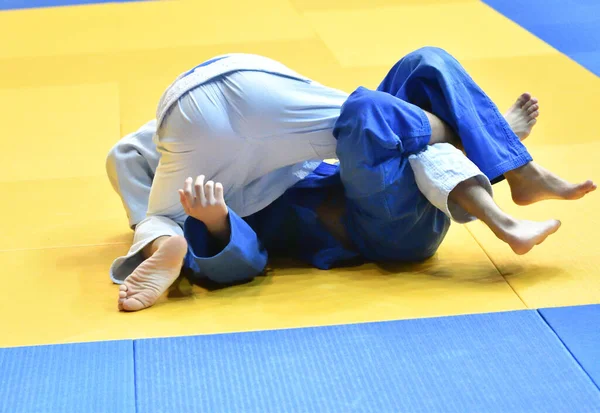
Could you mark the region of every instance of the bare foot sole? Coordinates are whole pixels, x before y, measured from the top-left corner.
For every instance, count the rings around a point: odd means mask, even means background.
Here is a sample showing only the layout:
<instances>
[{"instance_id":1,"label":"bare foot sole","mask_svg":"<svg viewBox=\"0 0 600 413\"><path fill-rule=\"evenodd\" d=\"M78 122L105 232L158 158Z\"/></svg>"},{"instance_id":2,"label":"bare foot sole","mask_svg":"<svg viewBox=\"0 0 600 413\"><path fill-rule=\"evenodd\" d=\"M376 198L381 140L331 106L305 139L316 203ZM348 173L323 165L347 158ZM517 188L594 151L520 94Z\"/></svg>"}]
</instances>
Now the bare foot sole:
<instances>
[{"instance_id":1,"label":"bare foot sole","mask_svg":"<svg viewBox=\"0 0 600 413\"><path fill-rule=\"evenodd\" d=\"M124 284L120 286L118 305L119 310L124 311L138 311L152 306L174 282L179 276L185 255L187 251L187 242L182 236L172 236L164 242L154 254L140 265L136 269L132 274L125 279Z\"/></svg>"},{"instance_id":2,"label":"bare foot sole","mask_svg":"<svg viewBox=\"0 0 600 413\"><path fill-rule=\"evenodd\" d=\"M522 141L528 137L536 123L539 115L539 106L537 98L532 97L529 93L523 93L509 109L504 116L511 128L519 138Z\"/></svg>"},{"instance_id":3,"label":"bare foot sole","mask_svg":"<svg viewBox=\"0 0 600 413\"><path fill-rule=\"evenodd\" d=\"M499 237L506 242L517 255L523 255L529 252L532 248L546 240L546 238L557 231L561 225L560 221L554 220L551 220L542 222L526 221L518 221L510 228Z\"/></svg>"},{"instance_id":4,"label":"bare foot sole","mask_svg":"<svg viewBox=\"0 0 600 413\"><path fill-rule=\"evenodd\" d=\"M590 180L577 184L573 184L568 182L542 167L532 162L522 167L516 169L505 174L509 183L513 200L517 205L526 206L544 200L552 199L569 200L576 200L597 189L596 184Z\"/></svg>"}]
</instances>

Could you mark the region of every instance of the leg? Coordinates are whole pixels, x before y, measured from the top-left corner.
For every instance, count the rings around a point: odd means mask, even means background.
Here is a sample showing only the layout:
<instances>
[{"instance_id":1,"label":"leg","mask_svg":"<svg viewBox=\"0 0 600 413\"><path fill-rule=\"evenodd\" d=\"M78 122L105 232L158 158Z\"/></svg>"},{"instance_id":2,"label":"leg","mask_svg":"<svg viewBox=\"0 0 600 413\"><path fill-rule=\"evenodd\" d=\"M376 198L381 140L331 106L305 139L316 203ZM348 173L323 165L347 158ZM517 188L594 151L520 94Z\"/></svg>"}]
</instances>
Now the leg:
<instances>
[{"instance_id":1,"label":"leg","mask_svg":"<svg viewBox=\"0 0 600 413\"><path fill-rule=\"evenodd\" d=\"M557 230L560 223L554 220L543 222L537 222L518 220L505 214L494 202L492 196L492 188L490 182L464 154L451 145L443 143L433 145L418 153L409 157L410 164L415 174L417 184L420 190L432 204L442 211L450 218L460 223L465 223L475 219L480 219L502 240L508 243L517 254L524 254L540 243L549 235Z\"/></svg>"},{"instance_id":2,"label":"leg","mask_svg":"<svg viewBox=\"0 0 600 413\"><path fill-rule=\"evenodd\" d=\"M423 111L417 107L388 94L360 88L351 95L342 108L340 116L334 129L334 135L337 139L337 154L340 161L340 173L347 201L344 224L347 232L354 245L365 258L375 261L418 261L428 258L434 254L445 236L449 227L449 219L423 195L415 183L415 177L409 163L409 155L421 152L429 143L431 136L429 123Z\"/></svg>"},{"instance_id":3,"label":"leg","mask_svg":"<svg viewBox=\"0 0 600 413\"><path fill-rule=\"evenodd\" d=\"M522 138L526 137L538 114L538 102L527 93L521 96L507 114L507 118L502 117L490 99L475 83L460 64L451 56L443 50L435 48L423 48L406 56L395 65L378 88L380 90L403 99L431 112L438 117L457 133L468 157L481 169L492 182L497 182L506 176L515 200L519 204L527 204L548 198L567 199L576 199L595 189L595 185L590 181L577 185L570 184L550 172L533 163L530 155L508 123L507 119L511 121L515 130L520 133ZM511 175L506 173L515 170Z\"/></svg>"},{"instance_id":4,"label":"leg","mask_svg":"<svg viewBox=\"0 0 600 413\"><path fill-rule=\"evenodd\" d=\"M120 197L128 217L130 227L133 228L145 219L148 206L148 200L153 179L160 157L153 140L156 129L156 121L153 120L142 126L139 130L124 137L111 149L107 157L106 164L107 174L113 188Z\"/></svg>"},{"instance_id":5,"label":"leg","mask_svg":"<svg viewBox=\"0 0 600 413\"><path fill-rule=\"evenodd\" d=\"M431 127L431 135L429 145L432 145L440 143L449 143L457 148L462 149L462 145L459 138L451 128L444 122L439 118L431 113L426 111L424 111L427 118Z\"/></svg>"},{"instance_id":6,"label":"leg","mask_svg":"<svg viewBox=\"0 0 600 413\"><path fill-rule=\"evenodd\" d=\"M127 256L118 258L111 267L111 277L114 282L121 283L118 306L121 310L132 311L147 307L159 298L179 274L183 257L188 249L179 226L173 221L163 217L146 217L149 195L155 170L160 156L152 140L155 130L155 122L151 121L135 132L121 139L111 150L107 159L107 172L114 189L121 198L129 219L130 226L135 229L134 242ZM148 286L145 280L148 274L152 275L153 284Z\"/></svg>"},{"instance_id":7,"label":"leg","mask_svg":"<svg viewBox=\"0 0 600 413\"><path fill-rule=\"evenodd\" d=\"M408 55L399 61L390 71L378 89L414 104L438 117L450 127L459 137L467 155L492 182L501 178L505 172L527 164L532 159L524 146L489 98L475 83L460 64L451 56L443 50L435 48L422 48Z\"/></svg>"},{"instance_id":8,"label":"leg","mask_svg":"<svg viewBox=\"0 0 600 413\"><path fill-rule=\"evenodd\" d=\"M524 140L529 135L532 127L536 124L539 113L538 110L537 100L526 93L521 95L505 115L507 121L512 130L516 133L520 140ZM449 143L458 148L463 149L460 139L452 129L444 122L432 113L425 111L431 125L432 133L430 144L443 143Z\"/></svg>"},{"instance_id":9,"label":"leg","mask_svg":"<svg viewBox=\"0 0 600 413\"><path fill-rule=\"evenodd\" d=\"M444 238L451 218L462 223L479 217L518 254L526 253L559 228L559 221L536 222L520 221L506 215L493 203L490 181L475 165L453 146L446 143L427 145L430 140L427 131L419 117L421 110L408 103L387 95L360 89L352 94L344 106L334 132L338 142L338 155L340 159L341 177L346 191L348 210L346 224L348 234L363 255L371 260L420 260L431 256Z\"/></svg>"},{"instance_id":10,"label":"leg","mask_svg":"<svg viewBox=\"0 0 600 413\"><path fill-rule=\"evenodd\" d=\"M522 141L526 139L537 122L539 114L539 107L537 99L532 97L529 93L523 93L509 109L504 116L510 128L518 137ZM446 124L434 115L426 112L431 123L433 117L433 121L440 129L444 129L446 135L452 135L452 142L444 141L452 144L457 147L462 147L460 140L453 130ZM431 130L435 131L434 123ZM440 142L431 142L433 144ZM433 140L433 132L432 137Z\"/></svg>"},{"instance_id":11,"label":"leg","mask_svg":"<svg viewBox=\"0 0 600 413\"><path fill-rule=\"evenodd\" d=\"M540 244L550 235L556 232L560 226L560 221L552 220L541 222L518 220L505 213L497 206L488 192L473 178L459 184L450 194L450 199L470 214L480 219L492 230L497 237L508 244L516 254L522 255L527 253L535 246Z\"/></svg>"}]
</instances>

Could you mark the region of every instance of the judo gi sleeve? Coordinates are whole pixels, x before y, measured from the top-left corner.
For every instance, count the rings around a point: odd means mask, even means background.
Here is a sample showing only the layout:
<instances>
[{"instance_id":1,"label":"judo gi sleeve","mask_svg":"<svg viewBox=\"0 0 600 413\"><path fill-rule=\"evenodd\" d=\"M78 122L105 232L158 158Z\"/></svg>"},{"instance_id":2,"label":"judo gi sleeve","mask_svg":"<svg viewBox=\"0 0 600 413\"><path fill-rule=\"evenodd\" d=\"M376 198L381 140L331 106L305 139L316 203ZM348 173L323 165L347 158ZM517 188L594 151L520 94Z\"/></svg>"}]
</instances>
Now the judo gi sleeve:
<instances>
[{"instance_id":1,"label":"judo gi sleeve","mask_svg":"<svg viewBox=\"0 0 600 413\"><path fill-rule=\"evenodd\" d=\"M204 223L192 217L187 218L184 225L184 235L188 243L188 252L185 258L184 266L191 270L194 278L207 278L219 284L233 284L251 280L265 269L269 255L252 228L234 212L229 210L229 219L231 231L230 238L224 248L208 231Z\"/></svg>"}]
</instances>

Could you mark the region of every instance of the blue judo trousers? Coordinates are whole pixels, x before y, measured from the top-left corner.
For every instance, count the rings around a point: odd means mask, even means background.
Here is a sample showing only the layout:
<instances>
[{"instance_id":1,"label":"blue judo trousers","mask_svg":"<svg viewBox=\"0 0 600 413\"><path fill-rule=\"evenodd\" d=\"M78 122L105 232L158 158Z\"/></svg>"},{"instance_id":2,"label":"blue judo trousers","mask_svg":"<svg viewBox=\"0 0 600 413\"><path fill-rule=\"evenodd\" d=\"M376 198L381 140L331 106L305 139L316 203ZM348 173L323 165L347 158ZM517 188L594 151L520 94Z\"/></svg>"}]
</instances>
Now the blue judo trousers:
<instances>
[{"instance_id":1,"label":"blue judo trousers","mask_svg":"<svg viewBox=\"0 0 600 413\"><path fill-rule=\"evenodd\" d=\"M365 258L375 261L403 260L410 261L424 260L434 254L447 233L450 223L449 218L431 204L418 189L408 157L424 149L430 140L431 128L423 109L432 113L449 125L460 138L467 156L493 183L502 180L504 173L524 165L533 159L491 100L471 78L457 60L441 49L428 47L418 50L406 56L391 69L376 91L360 88L351 94L343 106L334 130L337 141L337 155L340 161L340 173L347 200L347 211L344 222L350 238Z\"/></svg>"}]
</instances>

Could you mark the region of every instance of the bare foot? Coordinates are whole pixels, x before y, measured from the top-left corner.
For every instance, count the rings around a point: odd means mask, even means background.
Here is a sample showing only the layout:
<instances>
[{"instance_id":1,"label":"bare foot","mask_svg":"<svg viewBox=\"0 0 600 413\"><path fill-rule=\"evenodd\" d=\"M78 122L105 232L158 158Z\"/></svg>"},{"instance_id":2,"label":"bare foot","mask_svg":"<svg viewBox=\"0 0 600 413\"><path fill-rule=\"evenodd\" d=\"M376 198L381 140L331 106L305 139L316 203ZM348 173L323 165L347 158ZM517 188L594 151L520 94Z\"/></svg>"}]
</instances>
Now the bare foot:
<instances>
[{"instance_id":1,"label":"bare foot","mask_svg":"<svg viewBox=\"0 0 600 413\"><path fill-rule=\"evenodd\" d=\"M529 93L523 93L517 100L513 106L511 106L504 116L511 128L519 138L522 141L528 137L532 129L537 122L537 118L539 115L539 107L537 98L533 98Z\"/></svg>"},{"instance_id":2,"label":"bare foot","mask_svg":"<svg viewBox=\"0 0 600 413\"><path fill-rule=\"evenodd\" d=\"M132 274L125 279L124 284L120 286L118 306L119 310L126 311L137 311L152 306L173 283L179 276L185 255L187 251L187 242L182 236L172 236L161 244L157 251L140 265L136 269Z\"/></svg>"},{"instance_id":3,"label":"bare foot","mask_svg":"<svg viewBox=\"0 0 600 413\"><path fill-rule=\"evenodd\" d=\"M550 235L554 233L559 229L561 225L560 221L554 220L539 222L520 220L514 223L499 234L497 234L499 238L506 242L516 254L521 255L528 253L533 247L540 244Z\"/></svg>"},{"instance_id":4,"label":"bare foot","mask_svg":"<svg viewBox=\"0 0 600 413\"><path fill-rule=\"evenodd\" d=\"M573 200L580 199L588 193L596 190L597 186L590 180L577 184L571 184L544 168L532 162L524 166L508 172L505 175L510 186L513 200L517 205L527 205L544 200L551 199Z\"/></svg>"}]
</instances>

